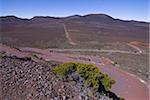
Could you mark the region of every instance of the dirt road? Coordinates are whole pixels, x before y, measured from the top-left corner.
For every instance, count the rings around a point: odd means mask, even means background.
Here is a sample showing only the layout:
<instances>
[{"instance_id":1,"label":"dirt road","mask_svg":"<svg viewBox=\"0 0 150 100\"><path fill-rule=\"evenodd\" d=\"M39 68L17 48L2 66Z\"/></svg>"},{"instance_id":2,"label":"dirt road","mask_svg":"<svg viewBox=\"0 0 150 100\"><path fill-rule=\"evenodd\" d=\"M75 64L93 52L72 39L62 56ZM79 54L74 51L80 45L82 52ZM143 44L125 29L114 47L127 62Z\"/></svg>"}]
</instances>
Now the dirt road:
<instances>
[{"instance_id":1,"label":"dirt road","mask_svg":"<svg viewBox=\"0 0 150 100\"><path fill-rule=\"evenodd\" d=\"M63 24L64 29L66 37L68 41L71 45L75 45L77 44L73 42L68 32L65 24Z\"/></svg>"},{"instance_id":2,"label":"dirt road","mask_svg":"<svg viewBox=\"0 0 150 100\"><path fill-rule=\"evenodd\" d=\"M106 53L104 52L109 53L119 53L132 54L139 54L142 52L135 52L137 53L130 51L116 50L106 50L92 49L49 49L47 50L58 52L88 52L86 51L91 52L99 52L104 53L102 52Z\"/></svg>"},{"instance_id":3,"label":"dirt road","mask_svg":"<svg viewBox=\"0 0 150 100\"><path fill-rule=\"evenodd\" d=\"M126 100L149 100L149 89L147 84L142 80L136 76L131 74L116 67L111 65L109 60L103 57L94 56L90 56L72 55L66 54L53 52L49 52L49 50L47 49L28 48L20 48L20 51L18 51L15 49L7 48L6 46L0 45L2 49L1 48L1 52L3 50L13 53L20 55L23 53L24 54L33 55L33 54L40 58L43 58L44 60L51 61L67 62L72 61L81 62L90 63L94 64L98 66L102 72L106 73L112 77L112 78L116 80L116 84L112 87L112 91L118 95L122 96Z\"/></svg>"},{"instance_id":4,"label":"dirt road","mask_svg":"<svg viewBox=\"0 0 150 100\"><path fill-rule=\"evenodd\" d=\"M139 52L137 53L143 53L143 51L138 47L134 45L128 43L128 47L129 46L133 48Z\"/></svg>"},{"instance_id":5,"label":"dirt road","mask_svg":"<svg viewBox=\"0 0 150 100\"><path fill-rule=\"evenodd\" d=\"M136 76L129 73L111 65L112 64L106 63L109 62L108 59L97 57L99 56L85 56L77 55L71 56L66 54L58 53L52 52L54 53L48 53L49 50L39 50L32 48L23 48L20 50L25 51L32 51L44 54L42 55L37 55L41 57L42 57L47 60L54 60L63 62L70 61L75 61L80 62L91 63L97 65L100 69L101 70L105 73L106 73L112 77L112 78L116 80L116 84L112 87L112 91L125 98L125 100L149 100L149 92L148 85L142 80ZM72 51L74 51L73 49Z\"/></svg>"}]
</instances>

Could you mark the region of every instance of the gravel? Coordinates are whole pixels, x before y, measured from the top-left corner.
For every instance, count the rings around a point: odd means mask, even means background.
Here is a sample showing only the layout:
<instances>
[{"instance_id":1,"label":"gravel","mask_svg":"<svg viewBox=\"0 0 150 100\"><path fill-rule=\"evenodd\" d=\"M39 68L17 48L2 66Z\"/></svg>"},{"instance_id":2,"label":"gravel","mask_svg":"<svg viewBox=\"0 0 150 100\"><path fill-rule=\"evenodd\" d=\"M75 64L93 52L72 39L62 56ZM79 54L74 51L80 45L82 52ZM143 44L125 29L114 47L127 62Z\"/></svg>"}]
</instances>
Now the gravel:
<instances>
[{"instance_id":1,"label":"gravel","mask_svg":"<svg viewBox=\"0 0 150 100\"><path fill-rule=\"evenodd\" d=\"M73 85L68 82L64 82L57 79L55 73L54 75L52 68L54 67L54 63L52 66L49 64L41 62L36 62L31 59L23 58L19 59L13 55L12 55L5 53L3 54L1 54L0 71L0 100L110 100L109 98L105 96L101 96L101 97L96 99L90 96L82 94L82 93L77 87Z\"/></svg>"}]
</instances>

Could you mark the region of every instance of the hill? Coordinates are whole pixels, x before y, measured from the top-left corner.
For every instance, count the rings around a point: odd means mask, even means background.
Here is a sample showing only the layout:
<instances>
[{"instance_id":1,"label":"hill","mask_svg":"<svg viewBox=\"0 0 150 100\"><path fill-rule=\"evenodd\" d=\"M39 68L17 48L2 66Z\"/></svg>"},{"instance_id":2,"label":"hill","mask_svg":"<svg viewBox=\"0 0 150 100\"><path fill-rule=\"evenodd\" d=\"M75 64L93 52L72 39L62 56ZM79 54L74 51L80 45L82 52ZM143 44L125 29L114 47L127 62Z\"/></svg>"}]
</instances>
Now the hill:
<instances>
[{"instance_id":1,"label":"hill","mask_svg":"<svg viewBox=\"0 0 150 100\"><path fill-rule=\"evenodd\" d=\"M74 48L83 47L96 47L100 46L100 43L130 42L133 41L148 42L149 32L149 23L147 22L132 21L128 21L117 19L115 19L110 16L103 14L91 14L87 15L83 15L85 16L76 15L67 17L63 17L57 18L59 17L40 16L36 16L30 19L24 19L13 16L6 16L0 17L1 29L0 33L2 38L1 37L1 42L9 45L18 46L24 46L37 47L48 48L46 47L55 48L70 48L76 47ZM70 43L70 41L72 42L74 43Z\"/></svg>"}]
</instances>

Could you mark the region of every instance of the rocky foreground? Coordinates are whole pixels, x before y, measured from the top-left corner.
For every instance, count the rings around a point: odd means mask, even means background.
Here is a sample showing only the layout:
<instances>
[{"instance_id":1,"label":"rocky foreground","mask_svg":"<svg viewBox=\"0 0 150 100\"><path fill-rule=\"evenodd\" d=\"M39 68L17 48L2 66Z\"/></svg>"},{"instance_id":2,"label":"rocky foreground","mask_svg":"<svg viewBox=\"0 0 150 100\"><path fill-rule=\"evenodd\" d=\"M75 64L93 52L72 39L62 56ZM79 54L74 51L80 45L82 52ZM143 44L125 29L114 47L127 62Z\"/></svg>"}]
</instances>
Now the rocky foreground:
<instances>
[{"instance_id":1,"label":"rocky foreground","mask_svg":"<svg viewBox=\"0 0 150 100\"><path fill-rule=\"evenodd\" d=\"M90 56L90 60L88 59L89 57L79 55L73 56L60 53L49 52L49 50L45 50L35 48L24 50L16 48L9 47L5 45L0 44L0 100L110 100L110 97L101 94L99 95L95 94L97 95L92 94L89 92L89 88L84 87L84 81L79 87L73 82L65 82L61 80L58 79L53 71L54 67L61 63L60 62L64 63L69 61L70 62L74 61L83 63L92 64L96 65L102 72L107 74L113 78L116 82L111 89L112 92L116 94L110 96L116 96L122 97L126 100L149 100L149 89L147 84L137 77L110 64L110 61L105 58L101 57L100 58L98 57ZM79 59L81 58L87 58L85 59ZM113 99L116 100L118 99Z\"/></svg>"},{"instance_id":2,"label":"rocky foreground","mask_svg":"<svg viewBox=\"0 0 150 100\"><path fill-rule=\"evenodd\" d=\"M0 100L110 100L110 98L106 96L99 96L97 97L95 96L82 93L80 89L71 83L67 82L64 82L57 79L55 73L54 75L53 69L57 64L58 63L50 62L42 62L44 61L38 62L37 62L31 59L33 58L27 57L21 58L11 54L5 53L1 53L0 55L1 59L0 64L0 91Z\"/></svg>"}]
</instances>

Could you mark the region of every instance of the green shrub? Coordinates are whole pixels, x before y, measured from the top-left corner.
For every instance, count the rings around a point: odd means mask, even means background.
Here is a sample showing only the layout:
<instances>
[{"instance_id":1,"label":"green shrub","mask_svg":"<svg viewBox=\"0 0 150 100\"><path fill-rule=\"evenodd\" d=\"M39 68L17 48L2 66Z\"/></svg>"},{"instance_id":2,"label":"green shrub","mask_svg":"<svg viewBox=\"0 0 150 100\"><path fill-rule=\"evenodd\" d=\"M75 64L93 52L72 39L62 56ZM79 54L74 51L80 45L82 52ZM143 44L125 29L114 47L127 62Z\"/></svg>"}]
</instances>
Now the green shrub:
<instances>
[{"instance_id":1,"label":"green shrub","mask_svg":"<svg viewBox=\"0 0 150 100\"><path fill-rule=\"evenodd\" d=\"M66 75L71 73L76 70L76 64L74 63L71 62L67 63L61 64L54 68L54 72L59 76L63 77L66 76Z\"/></svg>"},{"instance_id":2,"label":"green shrub","mask_svg":"<svg viewBox=\"0 0 150 100\"><path fill-rule=\"evenodd\" d=\"M100 86L101 83L104 87L106 91L108 91L112 88L111 87L115 82L115 80L114 80L106 74L102 73L96 66L91 64L87 64L79 63L70 62L68 63L61 64L54 68L54 72L59 76L61 77L65 77L70 75L74 72L76 71L78 73L79 77L82 77L86 82L87 86L92 87L94 87L92 88L96 91L98 91L98 90Z\"/></svg>"},{"instance_id":3,"label":"green shrub","mask_svg":"<svg viewBox=\"0 0 150 100\"><path fill-rule=\"evenodd\" d=\"M101 81L104 86L107 92L110 88L111 90L111 86L116 82L110 78L112 77L110 77L106 74L104 74L104 78L101 79Z\"/></svg>"}]
</instances>

